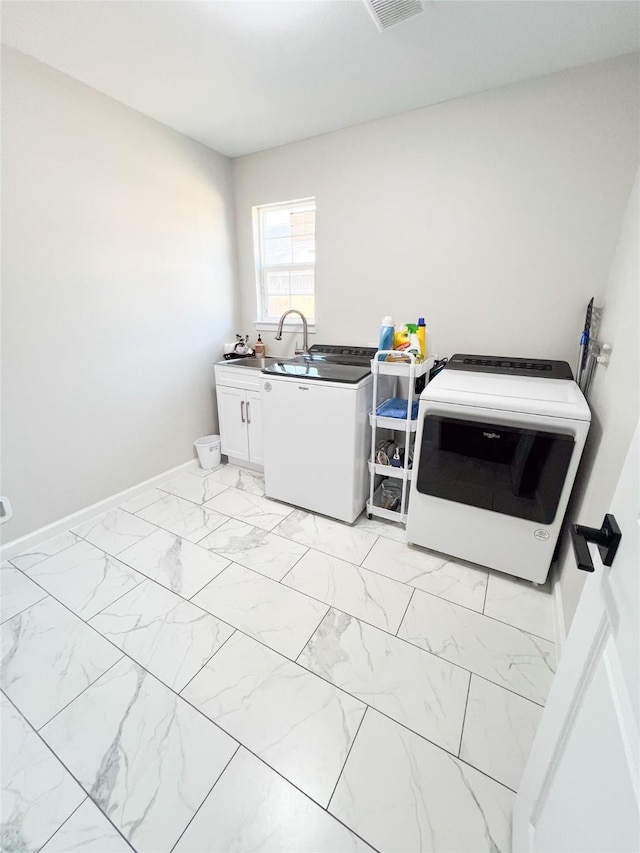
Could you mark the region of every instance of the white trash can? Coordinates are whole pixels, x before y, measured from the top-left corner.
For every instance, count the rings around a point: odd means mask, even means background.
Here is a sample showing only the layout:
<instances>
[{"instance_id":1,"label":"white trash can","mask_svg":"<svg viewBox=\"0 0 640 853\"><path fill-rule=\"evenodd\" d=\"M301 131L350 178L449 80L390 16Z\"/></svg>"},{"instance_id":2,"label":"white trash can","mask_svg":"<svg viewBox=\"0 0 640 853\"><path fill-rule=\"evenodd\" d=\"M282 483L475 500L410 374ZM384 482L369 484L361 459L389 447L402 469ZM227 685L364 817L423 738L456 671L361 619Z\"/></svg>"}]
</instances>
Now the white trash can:
<instances>
[{"instance_id":1,"label":"white trash can","mask_svg":"<svg viewBox=\"0 0 640 853\"><path fill-rule=\"evenodd\" d=\"M197 451L200 465L202 469L207 470L213 469L217 467L221 464L221 439L219 435L209 435L197 439L194 444Z\"/></svg>"}]
</instances>

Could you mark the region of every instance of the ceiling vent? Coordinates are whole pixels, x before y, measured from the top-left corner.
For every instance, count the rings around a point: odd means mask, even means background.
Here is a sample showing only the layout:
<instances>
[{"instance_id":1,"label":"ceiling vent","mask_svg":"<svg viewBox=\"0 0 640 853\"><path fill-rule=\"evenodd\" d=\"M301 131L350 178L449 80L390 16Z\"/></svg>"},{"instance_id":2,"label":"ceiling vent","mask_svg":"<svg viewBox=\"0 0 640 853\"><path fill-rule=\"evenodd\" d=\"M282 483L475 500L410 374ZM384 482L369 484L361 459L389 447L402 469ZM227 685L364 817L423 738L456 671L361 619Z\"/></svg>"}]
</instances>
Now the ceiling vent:
<instances>
[{"instance_id":1,"label":"ceiling vent","mask_svg":"<svg viewBox=\"0 0 640 853\"><path fill-rule=\"evenodd\" d=\"M424 11L424 4L419 0L363 0L366 6L380 32L417 15Z\"/></svg>"}]
</instances>

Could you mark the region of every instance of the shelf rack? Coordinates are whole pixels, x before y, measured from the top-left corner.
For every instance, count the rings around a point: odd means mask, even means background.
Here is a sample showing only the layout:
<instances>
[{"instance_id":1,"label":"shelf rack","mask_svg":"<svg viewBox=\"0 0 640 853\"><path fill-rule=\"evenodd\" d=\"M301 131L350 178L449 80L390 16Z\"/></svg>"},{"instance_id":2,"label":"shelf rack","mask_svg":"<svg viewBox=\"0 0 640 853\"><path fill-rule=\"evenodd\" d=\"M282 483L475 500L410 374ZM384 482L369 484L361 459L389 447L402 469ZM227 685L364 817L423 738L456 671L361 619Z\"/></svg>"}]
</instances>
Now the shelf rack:
<instances>
[{"instance_id":1,"label":"shelf rack","mask_svg":"<svg viewBox=\"0 0 640 853\"><path fill-rule=\"evenodd\" d=\"M417 428L417 418L410 418L415 398L415 380L423 376L427 376L434 364L434 358L428 358L423 362L417 363L413 354L407 354L411 361L380 361L379 356L384 358L388 355L398 356L398 351L379 349L371 363L373 378L373 397L372 410L369 416L372 431L371 456L369 461L370 489L366 510L369 519L376 516L400 523L406 523L408 510L409 488L413 472L409 466L411 439ZM396 418L376 415L378 408L385 401L379 400L380 376L408 379L407 401L407 418ZM376 463L377 429L391 430L405 433L404 445L405 449L403 468ZM382 476L398 479L402 482L400 507L395 511L380 506L380 493L381 485L376 485L376 479Z\"/></svg>"}]
</instances>

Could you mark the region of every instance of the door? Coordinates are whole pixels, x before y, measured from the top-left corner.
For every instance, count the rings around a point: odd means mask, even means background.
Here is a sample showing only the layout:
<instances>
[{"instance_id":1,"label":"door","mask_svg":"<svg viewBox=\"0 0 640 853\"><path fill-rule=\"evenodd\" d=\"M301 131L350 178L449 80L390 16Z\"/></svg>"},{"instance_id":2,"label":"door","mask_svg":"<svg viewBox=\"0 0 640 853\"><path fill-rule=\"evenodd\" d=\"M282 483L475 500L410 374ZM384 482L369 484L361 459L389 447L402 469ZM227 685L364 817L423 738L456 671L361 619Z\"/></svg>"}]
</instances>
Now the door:
<instances>
[{"instance_id":1,"label":"door","mask_svg":"<svg viewBox=\"0 0 640 853\"><path fill-rule=\"evenodd\" d=\"M249 456L248 436L246 420L246 391L242 389L217 385L218 410L220 425L222 452L232 459L234 458L248 460Z\"/></svg>"},{"instance_id":2,"label":"door","mask_svg":"<svg viewBox=\"0 0 640 853\"><path fill-rule=\"evenodd\" d=\"M515 803L513 829L513 850L573 853L603 853L640 850L639 778L640 700L638 648L640 586L638 581L640 554L638 478L640 440L637 427L610 509L623 535L612 567L603 566L597 548L590 546L595 572L588 575ZM597 528L602 519L582 519L581 523Z\"/></svg>"},{"instance_id":3,"label":"door","mask_svg":"<svg viewBox=\"0 0 640 853\"><path fill-rule=\"evenodd\" d=\"M246 416L248 433L249 461L259 464L263 463L262 413L260 399L260 393L257 391L246 391Z\"/></svg>"},{"instance_id":4,"label":"door","mask_svg":"<svg viewBox=\"0 0 640 853\"><path fill-rule=\"evenodd\" d=\"M423 422L416 489L421 493L545 524L553 524L574 449L575 440L571 434L491 422L474 421L428 413Z\"/></svg>"}]
</instances>

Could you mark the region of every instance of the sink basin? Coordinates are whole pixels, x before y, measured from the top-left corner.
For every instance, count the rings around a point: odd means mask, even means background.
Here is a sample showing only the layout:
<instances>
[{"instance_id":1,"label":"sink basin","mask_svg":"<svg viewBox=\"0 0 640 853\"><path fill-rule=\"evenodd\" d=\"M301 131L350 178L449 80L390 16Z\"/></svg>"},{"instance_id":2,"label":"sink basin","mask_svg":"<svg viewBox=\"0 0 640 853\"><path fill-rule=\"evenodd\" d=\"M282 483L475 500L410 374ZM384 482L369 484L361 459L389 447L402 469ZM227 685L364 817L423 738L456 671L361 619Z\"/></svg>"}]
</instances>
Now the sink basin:
<instances>
[{"instance_id":1,"label":"sink basin","mask_svg":"<svg viewBox=\"0 0 640 853\"><path fill-rule=\"evenodd\" d=\"M243 358L228 360L224 362L225 366L233 366L253 368L261 370L270 365L278 361L279 359L272 357L253 357L249 358Z\"/></svg>"}]
</instances>

